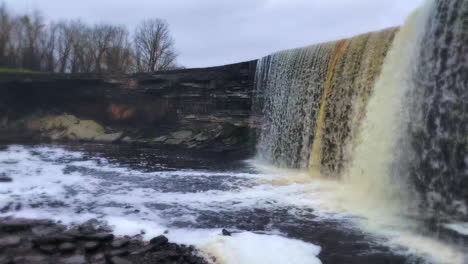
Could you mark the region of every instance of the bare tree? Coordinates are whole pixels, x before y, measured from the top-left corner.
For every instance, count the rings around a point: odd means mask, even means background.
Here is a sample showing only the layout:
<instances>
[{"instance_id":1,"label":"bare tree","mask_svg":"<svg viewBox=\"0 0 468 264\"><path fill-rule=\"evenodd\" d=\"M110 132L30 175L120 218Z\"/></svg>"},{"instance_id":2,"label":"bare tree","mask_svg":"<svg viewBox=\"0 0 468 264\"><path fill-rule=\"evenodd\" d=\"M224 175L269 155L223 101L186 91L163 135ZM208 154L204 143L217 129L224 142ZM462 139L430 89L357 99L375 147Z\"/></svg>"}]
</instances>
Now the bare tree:
<instances>
[{"instance_id":1,"label":"bare tree","mask_svg":"<svg viewBox=\"0 0 468 264\"><path fill-rule=\"evenodd\" d=\"M92 44L92 30L80 21L75 21L70 24L70 32L73 36L72 47L72 54L70 64L70 72L73 73L81 72L88 73L93 72L96 61L95 56L94 48Z\"/></svg>"},{"instance_id":2,"label":"bare tree","mask_svg":"<svg viewBox=\"0 0 468 264\"><path fill-rule=\"evenodd\" d=\"M95 64L94 68L96 73L101 73L103 66L103 60L106 53L110 47L112 42L115 37L117 29L116 27L109 25L102 24L94 26L92 30L91 44L94 52L93 53Z\"/></svg>"},{"instance_id":3,"label":"bare tree","mask_svg":"<svg viewBox=\"0 0 468 264\"><path fill-rule=\"evenodd\" d=\"M105 56L104 63L108 72L115 73L127 73L132 70L133 62L133 54L131 44L129 40L129 34L125 27L120 26L115 28L115 33L113 38L111 41L110 46L107 50Z\"/></svg>"},{"instance_id":4,"label":"bare tree","mask_svg":"<svg viewBox=\"0 0 468 264\"><path fill-rule=\"evenodd\" d=\"M41 14L36 10L32 15L28 15L22 16L19 20L19 24L18 39L19 37L18 48L20 49L21 67L27 69L36 70L40 70L41 63L40 38L44 31L45 25L44 20Z\"/></svg>"},{"instance_id":5,"label":"bare tree","mask_svg":"<svg viewBox=\"0 0 468 264\"><path fill-rule=\"evenodd\" d=\"M55 23L46 23L41 13L37 11L30 14L18 16L10 13L3 3L0 7L0 67L21 68L38 71L69 73L76 73L80 72L89 73L128 73L133 71L152 72L152 71L173 69L177 67L175 62L177 57L174 47L174 42L170 34L169 27L165 21L159 19L145 20L138 26L134 34L134 43L131 42L129 32L125 27L106 24L99 24L90 26L78 20Z\"/></svg>"},{"instance_id":6,"label":"bare tree","mask_svg":"<svg viewBox=\"0 0 468 264\"><path fill-rule=\"evenodd\" d=\"M48 72L55 72L57 65L57 56L56 52L57 52L56 46L58 42L57 40L58 34L59 29L57 25L53 23L51 23L40 37L40 43L41 56L40 60L41 64L41 70Z\"/></svg>"},{"instance_id":7,"label":"bare tree","mask_svg":"<svg viewBox=\"0 0 468 264\"><path fill-rule=\"evenodd\" d=\"M7 10L5 4L0 5L0 67L5 67L9 66L8 60L7 55L8 57L8 49L10 44L11 38L11 33L13 26L10 15L9 15Z\"/></svg>"},{"instance_id":8,"label":"bare tree","mask_svg":"<svg viewBox=\"0 0 468 264\"><path fill-rule=\"evenodd\" d=\"M68 69L69 64L72 51L73 41L74 43L74 36L68 23L63 21L55 25L57 29L56 48L57 71L61 73L65 73Z\"/></svg>"},{"instance_id":9,"label":"bare tree","mask_svg":"<svg viewBox=\"0 0 468 264\"><path fill-rule=\"evenodd\" d=\"M153 72L159 70L163 70L170 69L175 67L175 61L177 56L175 51L173 38L171 37L168 23L166 21L159 19L144 20L137 28L134 35L135 55L136 67L138 71L145 72Z\"/></svg>"}]
</instances>

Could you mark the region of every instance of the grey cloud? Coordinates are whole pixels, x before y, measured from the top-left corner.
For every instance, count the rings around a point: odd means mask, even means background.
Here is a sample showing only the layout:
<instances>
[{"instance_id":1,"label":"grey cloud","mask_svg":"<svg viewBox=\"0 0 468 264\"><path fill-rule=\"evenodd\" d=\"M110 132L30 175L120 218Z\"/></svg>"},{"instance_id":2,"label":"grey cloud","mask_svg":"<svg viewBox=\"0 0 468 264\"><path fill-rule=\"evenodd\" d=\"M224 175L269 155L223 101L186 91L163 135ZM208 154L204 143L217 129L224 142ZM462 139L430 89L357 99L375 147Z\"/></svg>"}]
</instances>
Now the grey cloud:
<instances>
[{"instance_id":1,"label":"grey cloud","mask_svg":"<svg viewBox=\"0 0 468 264\"><path fill-rule=\"evenodd\" d=\"M189 67L200 67L231 63L258 58L279 50L347 37L369 31L402 24L405 18L411 11L421 4L422 0L256 0L135 0L85 0L75 1L53 0L2 0L19 13L36 8L42 10L49 19L79 18L91 22L107 22L126 25L131 28L144 18L157 17L166 19L170 24L180 56L180 63Z\"/></svg>"}]
</instances>

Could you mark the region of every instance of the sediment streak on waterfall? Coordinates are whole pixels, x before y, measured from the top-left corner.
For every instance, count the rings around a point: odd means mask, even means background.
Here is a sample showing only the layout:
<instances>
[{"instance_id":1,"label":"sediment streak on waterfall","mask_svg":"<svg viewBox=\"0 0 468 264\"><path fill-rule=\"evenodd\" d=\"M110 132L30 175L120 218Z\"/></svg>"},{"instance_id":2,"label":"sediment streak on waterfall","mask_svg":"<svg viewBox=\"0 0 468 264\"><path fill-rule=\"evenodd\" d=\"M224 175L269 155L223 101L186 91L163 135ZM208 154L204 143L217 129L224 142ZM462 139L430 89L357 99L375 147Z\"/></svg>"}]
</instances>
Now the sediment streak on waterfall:
<instances>
[{"instance_id":1,"label":"sediment streak on waterfall","mask_svg":"<svg viewBox=\"0 0 468 264\"><path fill-rule=\"evenodd\" d=\"M319 170L321 175L334 176L339 176L348 163L354 146L354 138L364 116L366 105L376 78L380 72L383 61L397 29L393 28L382 31L363 35L343 41L343 49L335 52L336 61L329 69L329 78L326 85L328 91L322 100L322 105L313 148L309 167L314 171Z\"/></svg>"},{"instance_id":2,"label":"sediment streak on waterfall","mask_svg":"<svg viewBox=\"0 0 468 264\"><path fill-rule=\"evenodd\" d=\"M334 77L337 64L340 59L344 54L349 44L346 40L342 40L337 44L333 54L334 55L329 65L328 70L324 91L320 103L320 110L318 116L314 139L312 147L312 151L310 156L309 167L312 175L320 175L321 159L323 156L321 152L323 132L324 134L323 127L328 97L330 96L332 85L332 81Z\"/></svg>"}]
</instances>

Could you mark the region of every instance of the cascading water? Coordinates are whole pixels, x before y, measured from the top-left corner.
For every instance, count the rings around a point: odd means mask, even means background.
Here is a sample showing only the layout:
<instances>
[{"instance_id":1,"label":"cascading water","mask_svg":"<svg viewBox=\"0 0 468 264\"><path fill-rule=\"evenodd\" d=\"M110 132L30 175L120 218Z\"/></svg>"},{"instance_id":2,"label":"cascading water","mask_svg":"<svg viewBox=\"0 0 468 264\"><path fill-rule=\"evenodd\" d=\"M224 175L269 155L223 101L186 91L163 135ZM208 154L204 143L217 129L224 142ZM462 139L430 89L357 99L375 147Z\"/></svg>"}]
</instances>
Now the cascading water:
<instances>
[{"instance_id":1,"label":"cascading water","mask_svg":"<svg viewBox=\"0 0 468 264\"><path fill-rule=\"evenodd\" d=\"M255 107L257 112L265 118L262 129L258 146L258 153L262 159L283 167L306 169L312 167L327 174L335 174L341 170L346 162L347 143L354 137L355 129L363 118L365 106L375 79L378 75L384 58L397 29L389 29L379 32L366 34L350 39L280 52L261 59L257 67L256 89L259 95Z\"/></svg>"},{"instance_id":2,"label":"cascading water","mask_svg":"<svg viewBox=\"0 0 468 264\"><path fill-rule=\"evenodd\" d=\"M372 95L367 106L366 116L360 129L358 143L352 155L353 160L343 176L343 181L352 187L347 196L356 202L368 202L367 207L381 206L395 214L414 214L419 204L418 196L414 194L410 179L402 174L408 157L408 137L406 133L405 125L414 120L409 120L409 114L407 109L405 97L410 95L414 89L414 85L412 81L422 44L422 37L424 33L424 29L431 11L432 2L428 2L425 6L412 14L403 27L399 31L386 58L380 75L374 85Z\"/></svg>"},{"instance_id":3,"label":"cascading water","mask_svg":"<svg viewBox=\"0 0 468 264\"><path fill-rule=\"evenodd\" d=\"M409 120L407 126L408 144L411 148L408 157L402 156L407 162L407 166L400 174L411 179L422 194L425 208L431 208L433 216L455 217L461 220L468 221L468 70L468 1L436 1L433 13L429 17L428 26L422 40L425 46L420 51L415 73L411 79L414 89L408 98L413 100L404 103L408 106Z\"/></svg>"},{"instance_id":4,"label":"cascading water","mask_svg":"<svg viewBox=\"0 0 468 264\"><path fill-rule=\"evenodd\" d=\"M262 112L262 116L266 118L263 123L262 134L258 148L262 158L270 162L274 162L283 167L304 168L308 162L317 118L320 108L320 103L327 76L327 68L336 43L318 45L305 48L281 52L262 59L258 64L257 75L257 90L264 99L257 108ZM283 87L290 87L284 90Z\"/></svg>"},{"instance_id":5,"label":"cascading water","mask_svg":"<svg viewBox=\"0 0 468 264\"><path fill-rule=\"evenodd\" d=\"M280 52L261 59L257 69L256 87L259 95L256 104L256 109L264 118L258 148L259 158L282 167L308 169L312 177L339 178L340 184L348 186L344 200L356 202L357 207L380 208L394 215L410 215L415 218L464 221L468 220L468 121L467 114L468 90L466 86L468 82L468 0L431 0L415 12L401 29L391 29L336 42L316 45L305 48Z\"/></svg>"}]
</instances>

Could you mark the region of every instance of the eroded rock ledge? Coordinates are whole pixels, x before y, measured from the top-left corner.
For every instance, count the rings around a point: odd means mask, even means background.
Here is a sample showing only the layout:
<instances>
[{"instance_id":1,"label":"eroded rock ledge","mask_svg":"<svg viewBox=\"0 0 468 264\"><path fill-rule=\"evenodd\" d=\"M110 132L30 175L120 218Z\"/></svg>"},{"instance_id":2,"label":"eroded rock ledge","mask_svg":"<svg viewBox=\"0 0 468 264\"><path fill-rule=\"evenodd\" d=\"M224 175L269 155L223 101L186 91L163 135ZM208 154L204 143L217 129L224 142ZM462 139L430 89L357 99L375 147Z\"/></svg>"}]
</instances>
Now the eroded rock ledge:
<instances>
[{"instance_id":1,"label":"eroded rock ledge","mask_svg":"<svg viewBox=\"0 0 468 264\"><path fill-rule=\"evenodd\" d=\"M121 76L110 76L51 74L0 74L0 141L5 142L31 140L114 142L151 145L156 144L210 150L219 152L228 151L248 152L252 149L251 130L255 126L250 118L254 90L253 85L256 61L210 68L181 70Z\"/></svg>"},{"instance_id":2,"label":"eroded rock ledge","mask_svg":"<svg viewBox=\"0 0 468 264\"><path fill-rule=\"evenodd\" d=\"M108 228L102 225L96 220L91 220L83 224L69 227L51 221L3 218L0 221L0 263L17 264L96 264L126 264L135 263L139 264L156 263L207 264L207 262L194 247L170 243L166 237L162 235L154 238L149 241L144 241L141 235L130 237L115 237Z\"/></svg>"}]
</instances>

